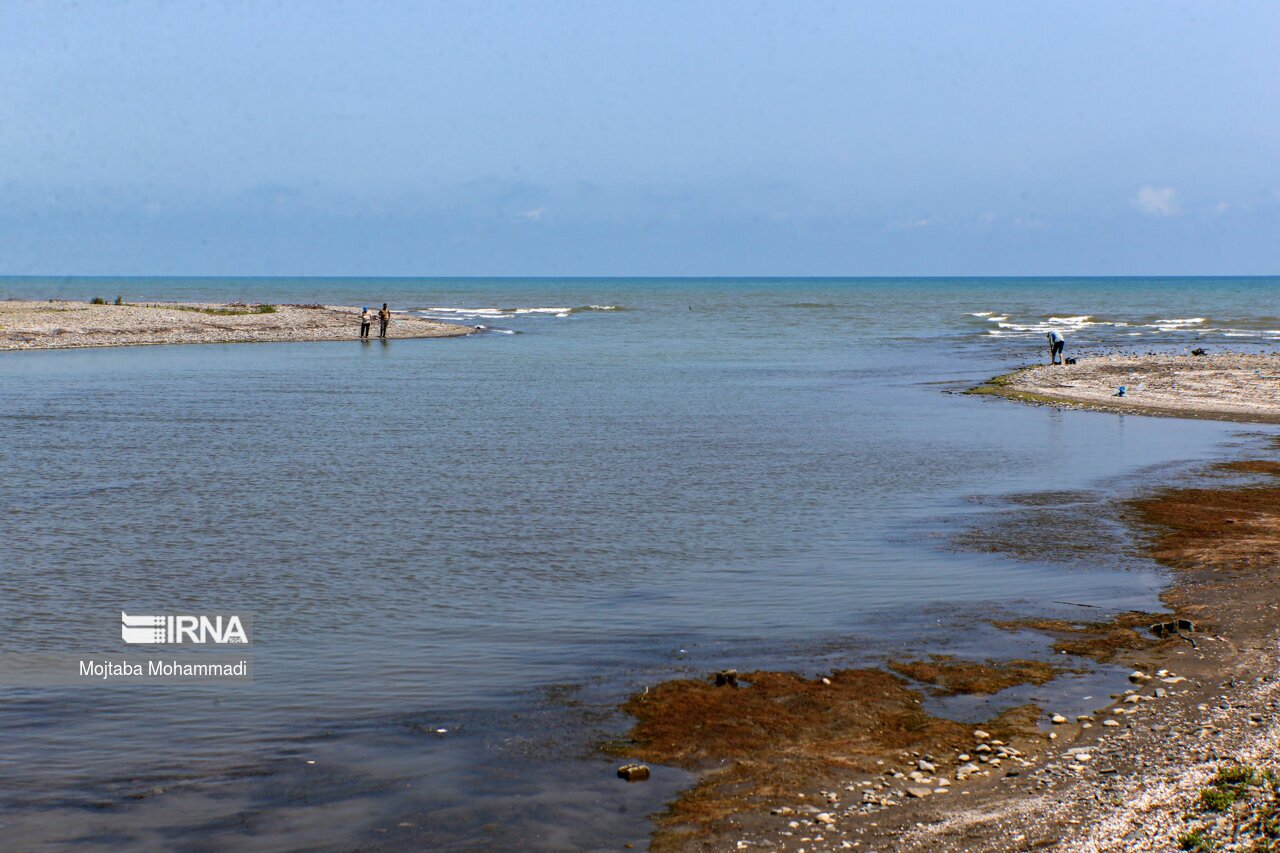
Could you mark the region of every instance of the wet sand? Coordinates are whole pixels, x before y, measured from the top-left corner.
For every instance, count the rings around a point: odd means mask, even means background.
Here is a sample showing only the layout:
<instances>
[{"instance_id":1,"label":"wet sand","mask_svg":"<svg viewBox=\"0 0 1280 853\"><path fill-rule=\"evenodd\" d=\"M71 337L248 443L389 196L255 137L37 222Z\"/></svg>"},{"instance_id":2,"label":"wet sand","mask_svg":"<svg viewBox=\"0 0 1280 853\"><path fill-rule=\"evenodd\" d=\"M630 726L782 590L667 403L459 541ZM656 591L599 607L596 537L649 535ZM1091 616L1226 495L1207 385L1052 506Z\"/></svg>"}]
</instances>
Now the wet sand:
<instances>
[{"instance_id":1,"label":"wet sand","mask_svg":"<svg viewBox=\"0 0 1280 853\"><path fill-rule=\"evenodd\" d=\"M1120 507L1149 554L1171 571L1165 614L1123 613L1106 621L1012 620L993 623L1006 631L1036 631L1051 638L1061 659L1051 666L1030 661L962 661L949 658L887 662L888 669L849 670L813 677L771 672L741 673L736 687L713 678L672 680L631 698L625 708L638 722L616 752L628 758L682 767L698 774L699 782L656 818L655 850L796 850L993 851L1046 849L1066 851L1174 850L1206 838L1219 850L1248 850L1279 835L1280 768L1280 681L1276 678L1280 585L1280 462L1258 458L1212 467L1203 486L1169 488ZM1084 716L1060 714L1053 708L1022 704L974 727L935 716L921 708L926 694L987 693L1019 683L1039 683L1091 661L1134 671L1127 684ZM1192 621L1195 631L1153 631L1152 627L1180 619Z\"/></svg>"},{"instance_id":2,"label":"wet sand","mask_svg":"<svg viewBox=\"0 0 1280 853\"><path fill-rule=\"evenodd\" d=\"M139 303L96 305L83 302L51 301L0 301L0 350L49 349L176 344L350 340L359 339L359 308L350 306L276 305L229 303ZM388 328L388 338L421 338L463 336L475 331L471 328L394 313ZM371 327L371 339L377 336L378 326L376 318Z\"/></svg>"},{"instance_id":3,"label":"wet sand","mask_svg":"<svg viewBox=\"0 0 1280 853\"><path fill-rule=\"evenodd\" d=\"M1158 354L1117 354L1086 358L1073 365L1035 365L993 379L976 388L971 393L995 395L1025 402L1129 413L1280 424L1280 355L1223 354L1202 356ZM1121 386L1125 388L1124 397L1117 395Z\"/></svg>"}]
</instances>

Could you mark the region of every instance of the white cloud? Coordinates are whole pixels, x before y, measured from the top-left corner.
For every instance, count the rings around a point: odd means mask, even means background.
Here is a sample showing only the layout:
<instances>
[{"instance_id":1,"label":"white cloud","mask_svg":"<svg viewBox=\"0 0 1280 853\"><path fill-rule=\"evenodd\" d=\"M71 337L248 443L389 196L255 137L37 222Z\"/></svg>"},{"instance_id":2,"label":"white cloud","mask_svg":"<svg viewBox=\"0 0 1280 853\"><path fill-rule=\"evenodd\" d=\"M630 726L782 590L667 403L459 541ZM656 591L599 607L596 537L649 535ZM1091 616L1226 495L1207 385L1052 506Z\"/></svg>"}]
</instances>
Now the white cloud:
<instances>
[{"instance_id":1,"label":"white cloud","mask_svg":"<svg viewBox=\"0 0 1280 853\"><path fill-rule=\"evenodd\" d=\"M546 214L550 212L547 207L538 207L526 211L520 212L518 215L524 218L534 221L540 221Z\"/></svg>"},{"instance_id":2,"label":"white cloud","mask_svg":"<svg viewBox=\"0 0 1280 853\"><path fill-rule=\"evenodd\" d=\"M1158 187L1150 185L1143 185L1137 192L1132 202L1133 206L1144 214L1155 216L1168 216L1177 213L1180 209L1177 191L1171 187Z\"/></svg>"}]
</instances>

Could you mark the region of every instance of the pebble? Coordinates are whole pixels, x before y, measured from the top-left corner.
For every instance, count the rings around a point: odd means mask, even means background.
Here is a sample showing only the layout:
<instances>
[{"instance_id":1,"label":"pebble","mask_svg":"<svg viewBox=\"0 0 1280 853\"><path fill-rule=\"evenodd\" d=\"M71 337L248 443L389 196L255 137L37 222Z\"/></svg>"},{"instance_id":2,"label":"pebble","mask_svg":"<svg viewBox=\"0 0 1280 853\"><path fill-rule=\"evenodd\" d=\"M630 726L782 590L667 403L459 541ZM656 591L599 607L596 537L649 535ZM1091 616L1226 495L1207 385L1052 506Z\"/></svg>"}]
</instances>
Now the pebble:
<instances>
[{"instance_id":1,"label":"pebble","mask_svg":"<svg viewBox=\"0 0 1280 853\"><path fill-rule=\"evenodd\" d=\"M1102 725L1108 727L1119 727L1120 723L1114 719L1107 719L1103 721Z\"/></svg>"},{"instance_id":2,"label":"pebble","mask_svg":"<svg viewBox=\"0 0 1280 853\"><path fill-rule=\"evenodd\" d=\"M1060 724L1064 724L1068 722L1067 718L1059 714L1054 714L1051 718L1051 722L1056 725Z\"/></svg>"},{"instance_id":3,"label":"pebble","mask_svg":"<svg viewBox=\"0 0 1280 853\"><path fill-rule=\"evenodd\" d=\"M650 778L650 768L642 764L627 764L618 768L617 776L629 782L642 781Z\"/></svg>"},{"instance_id":4,"label":"pebble","mask_svg":"<svg viewBox=\"0 0 1280 853\"><path fill-rule=\"evenodd\" d=\"M907 795L914 798L924 798L930 796L933 792L931 788L919 786L913 786L906 789Z\"/></svg>"}]
</instances>

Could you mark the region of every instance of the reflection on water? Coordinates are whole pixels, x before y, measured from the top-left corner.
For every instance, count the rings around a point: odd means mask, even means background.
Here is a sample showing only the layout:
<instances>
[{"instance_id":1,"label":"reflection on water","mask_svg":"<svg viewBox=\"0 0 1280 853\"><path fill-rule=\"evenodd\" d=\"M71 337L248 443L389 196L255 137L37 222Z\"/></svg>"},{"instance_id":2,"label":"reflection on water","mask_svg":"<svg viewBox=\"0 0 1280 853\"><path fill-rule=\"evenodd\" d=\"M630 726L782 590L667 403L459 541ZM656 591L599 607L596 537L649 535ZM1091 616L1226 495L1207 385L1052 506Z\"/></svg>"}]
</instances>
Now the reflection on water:
<instances>
[{"instance_id":1,"label":"reflection on water","mask_svg":"<svg viewBox=\"0 0 1280 853\"><path fill-rule=\"evenodd\" d=\"M213 847L488 846L592 847L645 838L647 818L686 778L664 770L646 785L625 785L594 746L626 729L613 707L628 691L670 676L724 666L836 667L909 648L954 650L967 642L947 626L997 609L1024 613L1060 600L1151 608L1160 578L1147 564L1064 566L1052 544L1014 556L948 548L954 532L990 509L973 495L1030 494L1069 504L1175 461L1217 454L1239 427L1036 409L943 393L1042 356L1039 331L991 336L989 310L1027 327L1054 317L1105 316L1107 324L1075 321L1068 347L1121 343L1125 321L1211 318L1169 339L1223 345L1263 303L1266 287L1245 282L1053 282L597 281L418 282L189 280L124 283L126 298L246 298L284 302L393 303L524 333L394 343L213 346L0 354L0 444L6 457L0 496L7 550L0 572L1 651L119 652L119 610L252 612L256 682L250 688L113 688L7 691L0 712L1 839L9 846L75 839L100 846L189 844L197 835ZM8 280L0 293L46 296L51 283ZM1027 640L989 634L983 656Z\"/></svg>"}]
</instances>

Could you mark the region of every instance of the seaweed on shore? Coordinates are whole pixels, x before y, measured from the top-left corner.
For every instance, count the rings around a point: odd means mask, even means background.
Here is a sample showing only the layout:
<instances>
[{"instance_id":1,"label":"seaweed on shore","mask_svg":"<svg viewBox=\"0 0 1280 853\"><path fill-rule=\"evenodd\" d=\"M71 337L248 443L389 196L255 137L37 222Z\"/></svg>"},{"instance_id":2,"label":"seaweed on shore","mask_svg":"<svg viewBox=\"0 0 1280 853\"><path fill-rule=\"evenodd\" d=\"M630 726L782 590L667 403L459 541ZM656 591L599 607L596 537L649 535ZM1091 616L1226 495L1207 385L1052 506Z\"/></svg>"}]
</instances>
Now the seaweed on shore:
<instances>
[{"instance_id":1,"label":"seaweed on shore","mask_svg":"<svg viewBox=\"0 0 1280 853\"><path fill-rule=\"evenodd\" d=\"M1057 667L1040 661L1024 660L973 662L956 660L948 655L932 655L928 661L892 661L887 665L890 669L913 680L933 685L937 694L944 695L990 695L1020 684L1044 684L1056 677L1062 671Z\"/></svg>"},{"instance_id":2,"label":"seaweed on shore","mask_svg":"<svg viewBox=\"0 0 1280 853\"><path fill-rule=\"evenodd\" d=\"M1280 487L1269 485L1246 485L1235 488L1184 488L1168 489L1131 503L1142 521L1158 529L1150 553L1161 563L1177 569L1241 570L1266 568L1272 564L1280 538ZM1230 472L1280 476L1280 463L1268 460L1247 460L1220 464L1217 468Z\"/></svg>"},{"instance_id":3,"label":"seaweed on shore","mask_svg":"<svg viewBox=\"0 0 1280 853\"><path fill-rule=\"evenodd\" d=\"M1169 619L1169 615L1130 611L1115 615L1110 621L1077 621L1047 618L1026 618L1010 620L993 620L991 624L1004 631L1039 631L1055 637L1053 649L1058 652L1091 659L1099 663L1109 663L1121 650L1140 650L1153 645L1154 641L1137 630Z\"/></svg>"},{"instance_id":4,"label":"seaweed on shore","mask_svg":"<svg viewBox=\"0 0 1280 853\"><path fill-rule=\"evenodd\" d=\"M884 760L899 758L904 751L953 755L972 743L972 726L932 715L922 708L923 696L899 676L878 669L850 669L811 679L787 672L752 672L739 675L748 687L715 686L709 679L676 679L634 696L622 708L637 719L627 741L614 748L625 757L706 772L700 784L674 802L658 820L661 828L652 849L680 849L696 838L714 837L731 815L766 807L774 799L847 781L853 774L882 772ZM998 738L1038 737L1035 723L1040 711L1032 705L1012 709L982 725Z\"/></svg>"}]
</instances>

